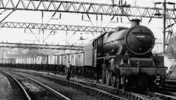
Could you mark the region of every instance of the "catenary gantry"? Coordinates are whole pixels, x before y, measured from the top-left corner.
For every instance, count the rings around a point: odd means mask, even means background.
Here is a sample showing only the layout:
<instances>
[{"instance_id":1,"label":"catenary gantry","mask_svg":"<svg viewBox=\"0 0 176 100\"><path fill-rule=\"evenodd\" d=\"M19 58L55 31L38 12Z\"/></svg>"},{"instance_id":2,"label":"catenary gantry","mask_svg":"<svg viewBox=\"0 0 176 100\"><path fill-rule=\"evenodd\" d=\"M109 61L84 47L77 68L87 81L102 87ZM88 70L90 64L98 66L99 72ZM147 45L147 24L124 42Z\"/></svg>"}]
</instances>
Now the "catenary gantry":
<instances>
[{"instance_id":1,"label":"catenary gantry","mask_svg":"<svg viewBox=\"0 0 176 100\"><path fill-rule=\"evenodd\" d=\"M0 47L11 48L23 48L27 49L25 48L34 49L47 49L62 50L75 50L82 51L83 49L83 47L81 46L67 45L55 45L41 44L32 44L18 43L14 43L0 42Z\"/></svg>"},{"instance_id":2,"label":"catenary gantry","mask_svg":"<svg viewBox=\"0 0 176 100\"><path fill-rule=\"evenodd\" d=\"M0 22L0 27L3 28L22 28L37 29L41 29L54 30L58 30L69 31L73 31L88 32L95 32L99 33L107 31L113 31L117 28L107 27L102 27L92 26L88 26L72 25L65 25L53 24L41 23L43 24L39 23L34 23L18 22L2 22L1 24Z\"/></svg>"},{"instance_id":3,"label":"catenary gantry","mask_svg":"<svg viewBox=\"0 0 176 100\"><path fill-rule=\"evenodd\" d=\"M124 16L129 18L132 17L151 18L149 19L156 18L161 18L165 19L162 21L166 22L166 19L170 19L174 20L174 24L176 21L176 12L175 3L170 2L166 2L166 0L162 3L158 3L164 5L164 7L138 7L125 4L120 5L112 4L102 4L98 3L80 2L66 1L48 0L0 0L0 9L12 10L12 12L17 10L36 11L43 11L54 12L54 14L53 15L58 12L71 13L86 14L87 15L91 14L96 15L108 15L113 17L116 16ZM166 43L167 44L165 39L167 36L165 36L167 31L166 30L166 23L164 23L164 28L163 32L164 34L163 38L164 37L163 41L164 45L163 47L165 48ZM171 4L174 6L170 8L166 8L166 4ZM171 37L169 33L167 33L168 37Z\"/></svg>"},{"instance_id":4,"label":"catenary gantry","mask_svg":"<svg viewBox=\"0 0 176 100\"><path fill-rule=\"evenodd\" d=\"M126 16L130 17L130 16L150 18L162 18L162 16L156 16L156 13L160 12L160 14L163 10L162 8L154 7L133 7L129 5L117 5L107 4L91 3L79 2L65 1L47 0L0 0L0 9L19 10L39 11L60 12L72 13L89 14L101 15L120 16ZM173 9L166 9L166 11L169 16L166 17L169 19L175 19L176 17L176 12L175 8Z\"/></svg>"}]
</instances>

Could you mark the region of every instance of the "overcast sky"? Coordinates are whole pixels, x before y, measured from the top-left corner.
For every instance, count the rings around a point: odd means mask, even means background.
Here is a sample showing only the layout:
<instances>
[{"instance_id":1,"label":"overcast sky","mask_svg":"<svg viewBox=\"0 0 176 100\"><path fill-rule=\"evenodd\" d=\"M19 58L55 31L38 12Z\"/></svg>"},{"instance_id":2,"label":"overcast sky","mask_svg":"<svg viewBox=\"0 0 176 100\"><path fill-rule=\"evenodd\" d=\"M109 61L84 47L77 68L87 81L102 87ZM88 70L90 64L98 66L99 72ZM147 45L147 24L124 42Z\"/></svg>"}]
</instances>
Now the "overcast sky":
<instances>
[{"instance_id":1,"label":"overcast sky","mask_svg":"<svg viewBox=\"0 0 176 100\"><path fill-rule=\"evenodd\" d=\"M35 43L42 43L42 40L45 40L45 43L52 44L66 44L64 43L71 44L77 44L90 41L98 35L99 34L95 34L89 33L83 35L82 32L78 32L74 35L70 33L74 32L56 31L54 32L57 34L49 36L48 35L52 31L45 31L43 36L41 31L37 30L33 30L32 32L28 29L9 29L1 28L0 31L0 43L1 41L8 42L6 41L12 42L16 42ZM81 19L81 15L75 14L67 14L63 13L61 19L58 18L59 14L58 12L55 17L51 19L51 15L54 13L44 12L44 16L43 21L45 23L58 24L75 25L102 26L114 27L121 26L129 26L129 21L128 23L127 18L123 18L123 22L110 22L108 17L105 17L103 21L96 21L94 16L90 16L92 20L92 22L88 21L82 21ZM41 14L42 16L41 12L23 11L16 11L13 13L4 21L24 22L31 22L42 23ZM155 36L157 39L157 41L162 42L162 28L163 30L162 20L157 20L155 19L151 21L153 22L148 23L148 19L143 19L142 24L143 25L148 26L154 32ZM153 7L153 3L157 1L162 1L160 0L127 0L127 4L128 3L134 6L140 6ZM67 1L78 1L87 2L106 3L111 3L111 0L64 0ZM9 11L6 11L6 12L0 15L0 19L1 19L6 15L7 15ZM78 41L81 36L82 36L88 40L85 41ZM115 0L116 3L119 0ZM174 0L169 0L172 1L176 1ZM67 32L67 37L66 35Z\"/></svg>"}]
</instances>

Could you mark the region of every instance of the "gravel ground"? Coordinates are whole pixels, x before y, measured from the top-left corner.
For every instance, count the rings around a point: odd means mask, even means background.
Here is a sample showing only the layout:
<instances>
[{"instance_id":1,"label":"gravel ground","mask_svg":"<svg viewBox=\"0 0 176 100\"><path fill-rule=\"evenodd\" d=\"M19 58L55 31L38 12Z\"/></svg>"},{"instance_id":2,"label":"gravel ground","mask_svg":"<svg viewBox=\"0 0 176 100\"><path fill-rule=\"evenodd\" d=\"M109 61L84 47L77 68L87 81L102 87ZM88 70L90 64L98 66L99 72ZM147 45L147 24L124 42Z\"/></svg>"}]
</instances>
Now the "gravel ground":
<instances>
[{"instance_id":1,"label":"gravel ground","mask_svg":"<svg viewBox=\"0 0 176 100\"><path fill-rule=\"evenodd\" d=\"M99 96L95 96L87 93L88 92L81 91L77 89L74 88L61 85L59 83L46 79L42 77L36 76L25 74L23 72L23 75L27 77L28 76L29 76L40 81L40 82L44 82L42 83L46 84L52 88L53 88L60 92L66 96L72 99L73 100L108 100L108 98L104 98Z\"/></svg>"},{"instance_id":2,"label":"gravel ground","mask_svg":"<svg viewBox=\"0 0 176 100\"><path fill-rule=\"evenodd\" d=\"M16 75L13 73L14 74L10 74L12 75L17 79L20 81L27 91L32 100L60 100L60 98L59 98L55 95L46 89L39 85L29 79L27 79L27 78L23 76L24 77Z\"/></svg>"},{"instance_id":3,"label":"gravel ground","mask_svg":"<svg viewBox=\"0 0 176 100\"><path fill-rule=\"evenodd\" d=\"M24 96L23 96L22 92L19 88L18 86L17 88L17 86L12 79L9 78L9 79L0 73L0 100L25 100Z\"/></svg>"}]
</instances>

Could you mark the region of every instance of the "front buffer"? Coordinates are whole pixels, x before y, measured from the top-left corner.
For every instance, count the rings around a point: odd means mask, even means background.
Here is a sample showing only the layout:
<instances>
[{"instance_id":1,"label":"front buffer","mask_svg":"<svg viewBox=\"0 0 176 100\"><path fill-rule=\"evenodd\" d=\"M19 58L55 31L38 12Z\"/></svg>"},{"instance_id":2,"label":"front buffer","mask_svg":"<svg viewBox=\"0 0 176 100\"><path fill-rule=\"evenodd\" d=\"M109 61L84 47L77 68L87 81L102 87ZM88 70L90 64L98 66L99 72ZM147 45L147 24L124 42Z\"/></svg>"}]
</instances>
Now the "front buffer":
<instances>
[{"instance_id":1,"label":"front buffer","mask_svg":"<svg viewBox=\"0 0 176 100\"><path fill-rule=\"evenodd\" d=\"M139 90L152 90L157 86L163 85L161 84L163 83L165 79L165 75L166 69L165 67L120 67L121 84L126 90L138 91Z\"/></svg>"}]
</instances>

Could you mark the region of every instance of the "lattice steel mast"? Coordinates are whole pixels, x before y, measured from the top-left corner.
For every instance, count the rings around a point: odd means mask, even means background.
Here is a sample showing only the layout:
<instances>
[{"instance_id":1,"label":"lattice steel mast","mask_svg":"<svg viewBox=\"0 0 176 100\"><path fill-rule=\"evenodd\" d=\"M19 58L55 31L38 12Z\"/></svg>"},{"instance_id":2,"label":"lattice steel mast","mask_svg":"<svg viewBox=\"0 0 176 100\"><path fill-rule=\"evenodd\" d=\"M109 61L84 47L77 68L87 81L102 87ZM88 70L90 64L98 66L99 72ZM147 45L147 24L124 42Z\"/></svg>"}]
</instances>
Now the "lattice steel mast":
<instances>
[{"instance_id":1,"label":"lattice steel mast","mask_svg":"<svg viewBox=\"0 0 176 100\"><path fill-rule=\"evenodd\" d=\"M19 22L2 22L1 24L0 22L0 27L3 28L18 28L33 29L39 29L54 30L59 30L68 31L72 31L87 32L92 32L101 33L107 31L112 31L116 30L116 28L110 27L105 27L89 26L73 25L64 25L56 24L52 24L42 23L44 24L39 23L35 23Z\"/></svg>"},{"instance_id":2,"label":"lattice steel mast","mask_svg":"<svg viewBox=\"0 0 176 100\"><path fill-rule=\"evenodd\" d=\"M35 11L39 11L58 12L72 13L87 14L101 15L118 16L126 16L130 17L131 16L149 18L162 18L162 16L155 16L155 13L158 11L163 11L163 9L162 8L150 7L135 7L128 5L119 5L113 4L115 5L109 4L90 3L81 2L63 1L44 0L0 0L0 9L17 10L22 10ZM172 9L166 9L170 16L168 19L176 19L175 15L176 11Z\"/></svg>"}]
</instances>

